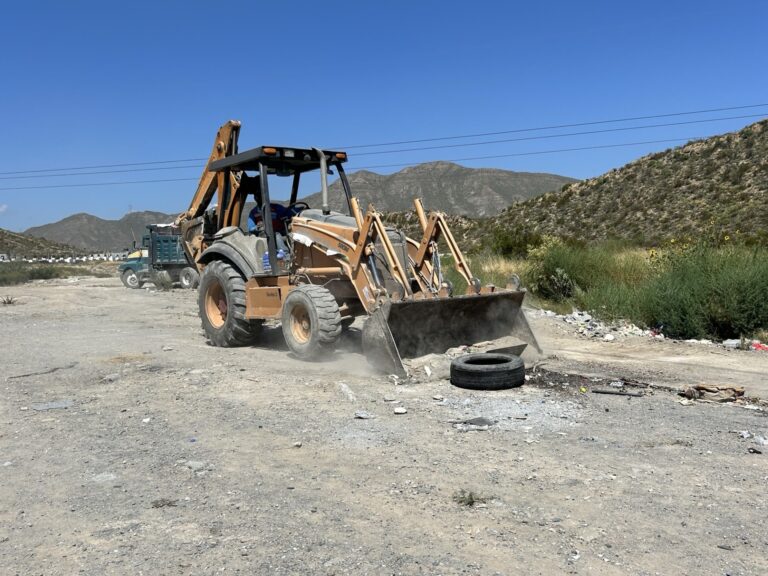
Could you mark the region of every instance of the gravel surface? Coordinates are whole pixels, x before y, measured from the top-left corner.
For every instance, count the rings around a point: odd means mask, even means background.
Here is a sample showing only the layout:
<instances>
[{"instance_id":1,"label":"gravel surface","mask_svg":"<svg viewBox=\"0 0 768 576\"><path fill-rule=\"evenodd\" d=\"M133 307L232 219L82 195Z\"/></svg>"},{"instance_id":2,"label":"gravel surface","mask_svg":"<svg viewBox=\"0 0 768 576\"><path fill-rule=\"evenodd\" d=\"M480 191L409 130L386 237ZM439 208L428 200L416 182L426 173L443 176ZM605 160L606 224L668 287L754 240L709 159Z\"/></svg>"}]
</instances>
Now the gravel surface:
<instances>
[{"instance_id":1,"label":"gravel surface","mask_svg":"<svg viewBox=\"0 0 768 576\"><path fill-rule=\"evenodd\" d=\"M193 292L124 289L117 279L82 279L41 282L5 289L18 303L0 307L3 395L0 404L0 574L91 575L120 574L427 574L638 574L755 575L768 573L768 448L758 442L768 436L766 413L758 404L681 403L676 393L628 379L623 364L600 378L571 358L565 371L554 362L530 369L522 388L495 392L468 391L451 386L437 370L398 382L368 370L353 330L338 353L323 363L304 363L289 357L276 326L266 329L263 347L220 349L205 345ZM643 392L641 397L595 394L594 389Z\"/></svg>"}]
</instances>

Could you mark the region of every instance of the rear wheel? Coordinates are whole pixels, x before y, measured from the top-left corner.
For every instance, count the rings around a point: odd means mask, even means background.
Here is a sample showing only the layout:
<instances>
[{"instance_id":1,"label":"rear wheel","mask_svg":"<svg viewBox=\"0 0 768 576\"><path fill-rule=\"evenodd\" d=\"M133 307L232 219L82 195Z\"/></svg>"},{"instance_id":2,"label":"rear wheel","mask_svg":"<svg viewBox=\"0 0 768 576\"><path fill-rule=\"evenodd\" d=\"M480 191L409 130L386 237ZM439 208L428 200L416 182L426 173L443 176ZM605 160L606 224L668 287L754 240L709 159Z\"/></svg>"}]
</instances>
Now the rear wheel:
<instances>
[{"instance_id":1,"label":"rear wheel","mask_svg":"<svg viewBox=\"0 0 768 576\"><path fill-rule=\"evenodd\" d=\"M121 275L121 280L124 285L129 288L133 289L137 289L142 287L143 283L133 269L127 268Z\"/></svg>"},{"instance_id":2,"label":"rear wheel","mask_svg":"<svg viewBox=\"0 0 768 576\"><path fill-rule=\"evenodd\" d=\"M186 267L182 269L179 275L179 282L182 288L187 289L193 289L197 287L199 283L199 276L198 271L190 267Z\"/></svg>"},{"instance_id":3,"label":"rear wheel","mask_svg":"<svg viewBox=\"0 0 768 576\"><path fill-rule=\"evenodd\" d=\"M214 346L229 347L249 345L257 338L261 322L246 319L245 280L239 272L227 262L213 261L205 269L201 277L198 298L199 312L206 335Z\"/></svg>"},{"instance_id":4,"label":"rear wheel","mask_svg":"<svg viewBox=\"0 0 768 576\"><path fill-rule=\"evenodd\" d=\"M324 287L313 285L302 285L293 289L288 295L283 303L282 320L282 330L287 344L291 351L301 358L309 359L316 358L324 352L332 350L341 332L342 322L337 302L331 293Z\"/></svg>"},{"instance_id":5,"label":"rear wheel","mask_svg":"<svg viewBox=\"0 0 768 576\"><path fill-rule=\"evenodd\" d=\"M150 279L157 289L165 291L171 290L174 282L172 277L170 273L166 270L155 270L150 274Z\"/></svg>"}]
</instances>

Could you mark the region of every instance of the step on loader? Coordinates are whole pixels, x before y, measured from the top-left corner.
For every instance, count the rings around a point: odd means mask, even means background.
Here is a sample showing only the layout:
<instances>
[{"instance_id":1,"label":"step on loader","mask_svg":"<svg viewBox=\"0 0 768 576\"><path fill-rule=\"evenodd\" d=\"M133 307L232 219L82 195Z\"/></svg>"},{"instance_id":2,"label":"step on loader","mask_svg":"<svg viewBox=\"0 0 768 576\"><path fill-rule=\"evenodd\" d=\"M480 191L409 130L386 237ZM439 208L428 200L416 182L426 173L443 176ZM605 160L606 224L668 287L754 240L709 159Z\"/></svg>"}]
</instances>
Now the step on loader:
<instances>
[{"instance_id":1,"label":"step on loader","mask_svg":"<svg viewBox=\"0 0 768 576\"><path fill-rule=\"evenodd\" d=\"M185 251L201 272L198 301L203 328L210 342L217 346L237 346L257 343L263 321L279 319L288 348L298 357L311 360L332 351L342 331L356 319L363 317L362 340L364 354L373 365L386 373L405 374L402 359L500 338L520 341L519 350L528 344L541 351L521 309L524 293L516 287L501 288L481 283L472 273L441 212L425 212L419 199L413 202L422 233L421 239L408 238L399 230L386 226L372 205L363 212L352 193L343 166L347 159L346 152L304 148L265 146L238 152L239 121L229 121L219 129L206 167L188 210L177 217L176 224L181 227ZM468 287L465 294L454 294L450 283L444 278L438 244L440 240L448 247L454 265ZM297 199L300 179L310 172L318 173L323 205L314 208ZM339 178L348 209L346 214L329 210L327 176L333 169ZM270 180L276 176L292 178L290 201L283 203L270 202ZM249 231L241 223L246 202L256 201L254 225Z\"/></svg>"}]
</instances>

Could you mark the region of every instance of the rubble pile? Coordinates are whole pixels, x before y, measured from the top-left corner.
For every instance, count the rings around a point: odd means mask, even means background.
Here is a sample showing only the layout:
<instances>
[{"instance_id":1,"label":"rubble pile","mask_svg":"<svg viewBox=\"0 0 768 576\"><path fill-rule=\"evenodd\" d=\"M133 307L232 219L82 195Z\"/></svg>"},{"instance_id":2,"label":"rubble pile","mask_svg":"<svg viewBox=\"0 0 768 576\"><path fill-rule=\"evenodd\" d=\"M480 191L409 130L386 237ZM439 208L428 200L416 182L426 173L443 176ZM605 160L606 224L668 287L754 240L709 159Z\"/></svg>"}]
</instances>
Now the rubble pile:
<instances>
[{"instance_id":1,"label":"rubble pile","mask_svg":"<svg viewBox=\"0 0 768 576\"><path fill-rule=\"evenodd\" d=\"M576 327L578 333L590 338L599 338L608 341L612 341L618 337L633 336L647 336L659 339L664 339L664 335L660 331L643 329L627 321L619 321L615 323L606 323L598 320L588 313L574 309L572 313L564 315L547 310L541 310L540 315L548 317L553 317L566 323Z\"/></svg>"},{"instance_id":2,"label":"rubble pile","mask_svg":"<svg viewBox=\"0 0 768 576\"><path fill-rule=\"evenodd\" d=\"M622 320L612 323L607 323L596 319L589 313L575 309L569 314L561 314L548 310L541 310L537 313L541 316L554 318L575 327L578 333L588 338L596 338L609 342L626 336L643 336L660 340L667 339L661 330L641 328L627 321ZM727 349L736 349L762 351L768 351L768 346L758 340L746 339L727 339L718 344ZM689 339L682 341L690 344L713 345L713 341L706 339Z\"/></svg>"}]
</instances>

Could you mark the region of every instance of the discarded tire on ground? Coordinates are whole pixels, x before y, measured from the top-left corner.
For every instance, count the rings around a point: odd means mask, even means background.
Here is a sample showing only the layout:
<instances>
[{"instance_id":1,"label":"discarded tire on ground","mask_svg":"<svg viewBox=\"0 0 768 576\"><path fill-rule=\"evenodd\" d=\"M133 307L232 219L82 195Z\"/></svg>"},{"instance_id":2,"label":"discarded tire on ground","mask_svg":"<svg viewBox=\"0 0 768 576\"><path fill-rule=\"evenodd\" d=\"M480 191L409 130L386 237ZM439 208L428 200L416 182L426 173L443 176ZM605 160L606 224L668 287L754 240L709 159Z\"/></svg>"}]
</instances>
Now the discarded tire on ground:
<instances>
[{"instance_id":1,"label":"discarded tire on ground","mask_svg":"<svg viewBox=\"0 0 768 576\"><path fill-rule=\"evenodd\" d=\"M525 369L523 361L517 356L497 353L479 353L462 356L453 360L450 369L450 380L453 385L462 388L476 390L502 390L521 386L525 380Z\"/></svg>"}]
</instances>

